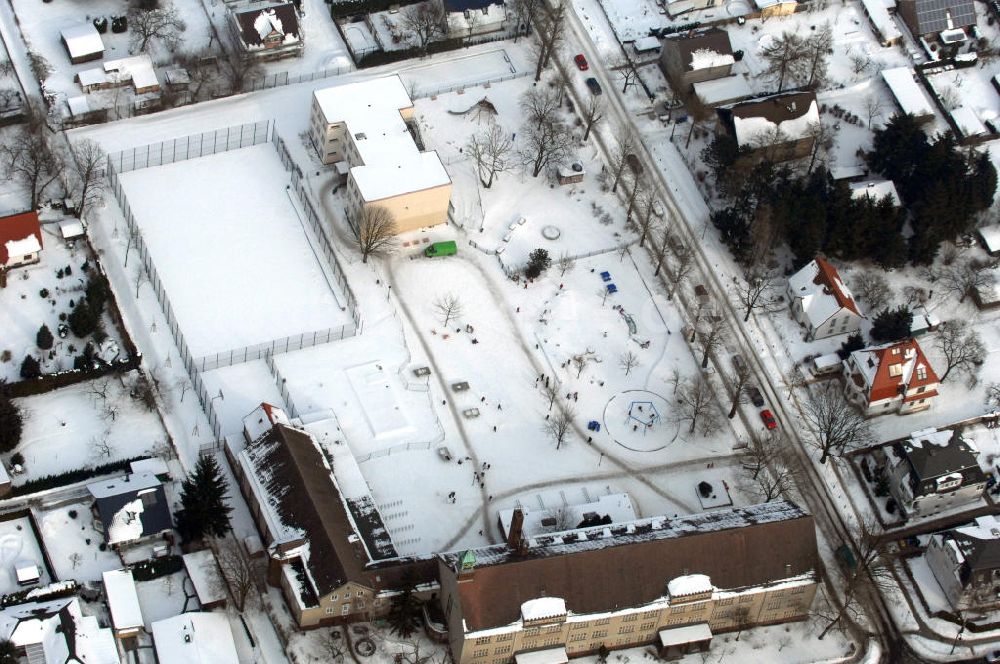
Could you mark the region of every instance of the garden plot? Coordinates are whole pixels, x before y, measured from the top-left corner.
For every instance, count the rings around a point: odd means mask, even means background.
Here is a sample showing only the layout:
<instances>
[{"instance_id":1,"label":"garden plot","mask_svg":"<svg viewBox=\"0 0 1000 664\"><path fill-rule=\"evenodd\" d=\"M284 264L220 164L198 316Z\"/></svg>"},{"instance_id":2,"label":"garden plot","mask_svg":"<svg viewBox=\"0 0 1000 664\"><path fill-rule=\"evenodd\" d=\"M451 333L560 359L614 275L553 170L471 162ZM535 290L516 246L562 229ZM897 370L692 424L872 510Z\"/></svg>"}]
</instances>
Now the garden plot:
<instances>
[{"instance_id":1,"label":"garden plot","mask_svg":"<svg viewBox=\"0 0 1000 664\"><path fill-rule=\"evenodd\" d=\"M30 522L27 516L0 522L0 594L14 593L22 589L16 577L16 568L25 565L36 565L41 575L38 585L43 586L51 582L40 546Z\"/></svg>"},{"instance_id":2,"label":"garden plot","mask_svg":"<svg viewBox=\"0 0 1000 664\"><path fill-rule=\"evenodd\" d=\"M119 569L122 564L116 553L106 547L102 548L104 536L94 528L90 503L82 502L47 510L36 512L36 518L42 539L55 573L61 579L73 579L83 582L101 582L103 572Z\"/></svg>"},{"instance_id":3,"label":"garden plot","mask_svg":"<svg viewBox=\"0 0 1000 664\"><path fill-rule=\"evenodd\" d=\"M137 374L132 372L122 378L106 377L37 395L14 400L24 413L24 428L21 441L15 451L24 456L24 473L13 476L14 485L48 475L162 451L167 445L167 436L156 412L147 410L143 404L129 397L130 387Z\"/></svg>"},{"instance_id":4,"label":"garden plot","mask_svg":"<svg viewBox=\"0 0 1000 664\"><path fill-rule=\"evenodd\" d=\"M287 189L288 177L272 145L263 145L126 173L120 179L188 346L195 358L278 339L335 328L350 322L312 247Z\"/></svg>"},{"instance_id":5,"label":"garden plot","mask_svg":"<svg viewBox=\"0 0 1000 664\"><path fill-rule=\"evenodd\" d=\"M189 599L184 588L187 577L186 572L181 571L151 580L136 583L136 589L145 629L150 630L151 623L178 615L188 610L194 610L198 608L197 599L192 595Z\"/></svg>"}]
</instances>

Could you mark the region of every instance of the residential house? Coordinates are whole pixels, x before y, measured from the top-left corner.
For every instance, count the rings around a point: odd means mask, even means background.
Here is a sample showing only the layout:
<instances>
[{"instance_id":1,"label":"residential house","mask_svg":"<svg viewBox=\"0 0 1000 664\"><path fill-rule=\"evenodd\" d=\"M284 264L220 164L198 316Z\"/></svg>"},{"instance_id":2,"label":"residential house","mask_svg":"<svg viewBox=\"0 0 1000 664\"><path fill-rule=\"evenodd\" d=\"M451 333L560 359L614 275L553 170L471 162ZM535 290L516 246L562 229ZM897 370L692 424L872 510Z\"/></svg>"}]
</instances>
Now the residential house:
<instances>
[{"instance_id":1,"label":"residential house","mask_svg":"<svg viewBox=\"0 0 1000 664\"><path fill-rule=\"evenodd\" d=\"M899 15L915 37L940 33L951 30L960 30L976 25L976 19L975 8L972 0L899 0L897 4Z\"/></svg>"},{"instance_id":2,"label":"residential house","mask_svg":"<svg viewBox=\"0 0 1000 664\"><path fill-rule=\"evenodd\" d=\"M357 225L364 210L370 207L382 207L390 212L399 233L447 222L453 183L435 151L421 152L408 125L413 116L413 105L399 75L393 75L319 90L313 93L310 136L323 164L347 163L349 167L346 192L347 214L353 225Z\"/></svg>"},{"instance_id":3,"label":"residential house","mask_svg":"<svg viewBox=\"0 0 1000 664\"><path fill-rule=\"evenodd\" d=\"M443 4L446 12L449 36L453 38L462 38L502 31L506 29L508 16L505 0L444 0Z\"/></svg>"},{"instance_id":4,"label":"residential house","mask_svg":"<svg viewBox=\"0 0 1000 664\"><path fill-rule=\"evenodd\" d=\"M753 6L755 15L763 19L780 16L787 16L795 13L799 5L798 0L753 0Z\"/></svg>"},{"instance_id":5,"label":"residential house","mask_svg":"<svg viewBox=\"0 0 1000 664\"><path fill-rule=\"evenodd\" d=\"M962 437L960 430L943 430L930 429L912 433L909 439L886 449L888 464L885 470L890 492L904 514L910 517L924 516L976 501L982 497L986 487L986 477L979 465L978 450Z\"/></svg>"},{"instance_id":6,"label":"residential house","mask_svg":"<svg viewBox=\"0 0 1000 664\"><path fill-rule=\"evenodd\" d=\"M869 180L871 181L854 182L849 184L852 198L857 199L867 199L873 204L877 204L887 196L894 207L901 207L900 199L894 184L891 180Z\"/></svg>"},{"instance_id":7,"label":"residential house","mask_svg":"<svg viewBox=\"0 0 1000 664\"><path fill-rule=\"evenodd\" d=\"M160 92L161 87L151 59L148 55L143 54L130 57L105 61L103 67L108 80L113 86L124 85L131 83L136 94L144 94Z\"/></svg>"},{"instance_id":8,"label":"residential house","mask_svg":"<svg viewBox=\"0 0 1000 664\"><path fill-rule=\"evenodd\" d=\"M39 262L43 243L37 211L30 211L21 213L0 217L0 272L21 266Z\"/></svg>"},{"instance_id":9,"label":"residential house","mask_svg":"<svg viewBox=\"0 0 1000 664\"><path fill-rule=\"evenodd\" d=\"M300 30L299 17L295 4L288 2L272 3L253 3L233 5L229 7L231 32L236 43L240 45L244 54L257 60L274 60L289 56L301 56L304 46L304 40Z\"/></svg>"},{"instance_id":10,"label":"residential house","mask_svg":"<svg viewBox=\"0 0 1000 664\"><path fill-rule=\"evenodd\" d=\"M889 343L852 352L844 364L844 374L846 381L845 392L847 399L859 406L866 415L871 416L892 413L907 414L924 410L930 407L932 399L938 395L939 380L917 341L910 339L903 341Z\"/></svg>"},{"instance_id":11,"label":"residential house","mask_svg":"<svg viewBox=\"0 0 1000 664\"><path fill-rule=\"evenodd\" d=\"M813 518L791 502L781 501L673 518L657 517L578 529L528 538L521 531L521 513L516 510L506 543L438 556L442 608L449 627L451 653L455 664L551 663L607 650L654 645L669 658L704 648L715 633L756 625L806 619L816 591L818 558Z\"/></svg>"},{"instance_id":12,"label":"residential house","mask_svg":"<svg viewBox=\"0 0 1000 664\"><path fill-rule=\"evenodd\" d=\"M694 95L706 106L713 108L720 106L732 104L753 96L754 93L746 75L736 74L712 80L697 82L693 84Z\"/></svg>"},{"instance_id":13,"label":"residential house","mask_svg":"<svg viewBox=\"0 0 1000 664\"><path fill-rule=\"evenodd\" d=\"M205 664L239 664L239 658L228 618L225 613L189 612L153 622L151 629L157 660L162 663Z\"/></svg>"},{"instance_id":14,"label":"residential house","mask_svg":"<svg viewBox=\"0 0 1000 664\"><path fill-rule=\"evenodd\" d=\"M794 318L807 329L807 340L814 340L842 334L849 334L858 331L863 318L855 299L834 266L822 257L817 257L789 278L787 290L791 312Z\"/></svg>"},{"instance_id":15,"label":"residential house","mask_svg":"<svg viewBox=\"0 0 1000 664\"><path fill-rule=\"evenodd\" d=\"M872 29L882 46L887 47L892 46L902 41L902 33L897 26L886 5L883 0L861 0L860 7L868 19Z\"/></svg>"},{"instance_id":16,"label":"residential house","mask_svg":"<svg viewBox=\"0 0 1000 664\"><path fill-rule=\"evenodd\" d=\"M975 518L975 525L960 527L932 535L925 551L925 558L953 610L957 612L993 610L1000 607L1000 522L994 514Z\"/></svg>"},{"instance_id":17,"label":"residential house","mask_svg":"<svg viewBox=\"0 0 1000 664\"><path fill-rule=\"evenodd\" d=\"M133 576L131 570L122 569L103 572L103 582L105 593L115 637L120 640L126 650L134 650L137 646L137 639L140 633L144 628L144 623Z\"/></svg>"},{"instance_id":18,"label":"residential house","mask_svg":"<svg viewBox=\"0 0 1000 664\"><path fill-rule=\"evenodd\" d=\"M162 483L152 472L141 472L90 484L87 488L94 500L93 510L95 517L95 526L103 530L106 543L114 547L126 546L140 541L162 536L172 530L172 517Z\"/></svg>"},{"instance_id":19,"label":"residential house","mask_svg":"<svg viewBox=\"0 0 1000 664\"><path fill-rule=\"evenodd\" d=\"M714 27L694 31L664 39L660 55L660 66L676 90L689 91L694 83L722 78L731 75L735 60L728 32L719 28Z\"/></svg>"},{"instance_id":20,"label":"residential house","mask_svg":"<svg viewBox=\"0 0 1000 664\"><path fill-rule=\"evenodd\" d=\"M84 62L101 59L104 55L104 46L100 34L91 22L87 22L62 29L60 38L68 54L72 64L80 64Z\"/></svg>"},{"instance_id":21,"label":"residential house","mask_svg":"<svg viewBox=\"0 0 1000 664\"><path fill-rule=\"evenodd\" d=\"M325 434L322 445L309 431L277 422L269 433L244 446L237 438L228 439L226 450L269 557L268 582L280 588L299 627L306 628L370 619L386 614L391 604L385 592L398 588L407 569L418 583L433 580L434 561L401 561L350 448ZM328 432L336 430L335 420L311 424Z\"/></svg>"},{"instance_id":22,"label":"residential house","mask_svg":"<svg viewBox=\"0 0 1000 664\"><path fill-rule=\"evenodd\" d=\"M79 597L73 596L50 601L24 603L7 607L0 611L0 638L11 642L29 664L64 664L71 662L90 664L119 664L120 660L112 631L101 627L97 617L83 614Z\"/></svg>"},{"instance_id":23,"label":"residential house","mask_svg":"<svg viewBox=\"0 0 1000 664\"><path fill-rule=\"evenodd\" d=\"M780 93L748 100L716 109L719 120L718 131L731 135L740 147L747 147L773 161L782 161L807 156L811 152L815 139L811 128L820 122L815 94L810 91Z\"/></svg>"}]
</instances>

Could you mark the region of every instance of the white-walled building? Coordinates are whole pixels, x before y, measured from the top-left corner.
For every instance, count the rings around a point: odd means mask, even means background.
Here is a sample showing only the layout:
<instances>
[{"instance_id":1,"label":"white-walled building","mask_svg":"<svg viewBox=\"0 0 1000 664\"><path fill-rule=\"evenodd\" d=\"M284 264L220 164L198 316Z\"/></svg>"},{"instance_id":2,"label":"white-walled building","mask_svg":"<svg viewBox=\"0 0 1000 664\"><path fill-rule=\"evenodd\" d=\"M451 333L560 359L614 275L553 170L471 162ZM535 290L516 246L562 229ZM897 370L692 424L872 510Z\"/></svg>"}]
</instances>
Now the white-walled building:
<instances>
[{"instance_id":1,"label":"white-walled building","mask_svg":"<svg viewBox=\"0 0 1000 664\"><path fill-rule=\"evenodd\" d=\"M837 270L825 259L818 257L789 278L787 292L793 317L807 329L807 339L814 340L842 334L848 334L858 331L863 317L852 294L842 280Z\"/></svg>"}]
</instances>

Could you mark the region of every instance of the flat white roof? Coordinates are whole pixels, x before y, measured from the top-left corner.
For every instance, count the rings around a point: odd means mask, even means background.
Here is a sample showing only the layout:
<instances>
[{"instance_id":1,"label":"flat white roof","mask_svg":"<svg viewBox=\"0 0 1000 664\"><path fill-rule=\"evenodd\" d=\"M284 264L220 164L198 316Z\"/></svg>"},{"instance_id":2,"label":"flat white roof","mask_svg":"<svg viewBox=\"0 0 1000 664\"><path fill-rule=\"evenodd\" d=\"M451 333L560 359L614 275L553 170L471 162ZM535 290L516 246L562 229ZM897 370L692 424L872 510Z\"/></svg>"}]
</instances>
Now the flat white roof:
<instances>
[{"instance_id":1,"label":"flat white roof","mask_svg":"<svg viewBox=\"0 0 1000 664\"><path fill-rule=\"evenodd\" d=\"M94 26L90 22L62 29L61 35L72 58L77 58L104 52L104 48L102 38Z\"/></svg>"},{"instance_id":2,"label":"flat white roof","mask_svg":"<svg viewBox=\"0 0 1000 664\"><path fill-rule=\"evenodd\" d=\"M560 646L555 648L519 653L515 654L515 660L516 664L567 664L568 658L565 647Z\"/></svg>"},{"instance_id":3,"label":"flat white roof","mask_svg":"<svg viewBox=\"0 0 1000 664\"><path fill-rule=\"evenodd\" d=\"M152 623L151 628L155 648L158 661L166 663L195 664L240 664L232 632L226 615L221 613L190 612Z\"/></svg>"},{"instance_id":4,"label":"flat white roof","mask_svg":"<svg viewBox=\"0 0 1000 664\"><path fill-rule=\"evenodd\" d=\"M635 40L633 46L636 52L642 52L655 50L660 48L660 42L659 38L650 36Z\"/></svg>"},{"instance_id":5,"label":"flat white roof","mask_svg":"<svg viewBox=\"0 0 1000 664\"><path fill-rule=\"evenodd\" d=\"M863 166L859 164L852 164L854 165L835 166L830 169L830 173L834 180L848 179L850 178L863 176L865 174L865 170Z\"/></svg>"},{"instance_id":6,"label":"flat white roof","mask_svg":"<svg viewBox=\"0 0 1000 664\"><path fill-rule=\"evenodd\" d=\"M188 575L192 582L198 599L201 604L211 604L226 599L225 586L214 554L210 548L182 555L182 559Z\"/></svg>"},{"instance_id":7,"label":"flat white roof","mask_svg":"<svg viewBox=\"0 0 1000 664\"><path fill-rule=\"evenodd\" d=\"M862 0L862 4L871 21L884 40L889 41L893 41L901 38L902 34L891 17L885 4L882 0Z\"/></svg>"},{"instance_id":8,"label":"flat white roof","mask_svg":"<svg viewBox=\"0 0 1000 664\"><path fill-rule=\"evenodd\" d=\"M1000 225L989 225L978 228L978 232L982 238L988 252L993 253L1000 250Z\"/></svg>"},{"instance_id":9,"label":"flat white roof","mask_svg":"<svg viewBox=\"0 0 1000 664\"><path fill-rule=\"evenodd\" d=\"M932 116L934 115L934 109L919 85L914 79L913 69L907 67L898 67L881 70L881 74L903 112L913 115L918 118Z\"/></svg>"},{"instance_id":10,"label":"flat white roof","mask_svg":"<svg viewBox=\"0 0 1000 664\"><path fill-rule=\"evenodd\" d=\"M85 95L79 95L66 99L71 116L79 116L90 112L89 102Z\"/></svg>"},{"instance_id":11,"label":"flat white roof","mask_svg":"<svg viewBox=\"0 0 1000 664\"><path fill-rule=\"evenodd\" d=\"M963 105L956 108L951 111L951 116L958 128L962 138L968 137L985 135L989 132L986 127L972 108Z\"/></svg>"},{"instance_id":12,"label":"flat white roof","mask_svg":"<svg viewBox=\"0 0 1000 664\"><path fill-rule=\"evenodd\" d=\"M108 78L103 68L96 67L84 70L77 73L77 78L81 86L98 85L105 84L108 82Z\"/></svg>"},{"instance_id":13,"label":"flat white roof","mask_svg":"<svg viewBox=\"0 0 1000 664\"><path fill-rule=\"evenodd\" d=\"M708 640L712 638L712 633L707 623L698 623L669 629L664 629L659 632L660 644L665 647L676 645L680 645Z\"/></svg>"},{"instance_id":14,"label":"flat white roof","mask_svg":"<svg viewBox=\"0 0 1000 664\"><path fill-rule=\"evenodd\" d=\"M59 223L60 232L63 239L71 239L82 236L85 234L84 226L81 220L73 219L69 219ZM133 472L135 472L134 463L133 466Z\"/></svg>"},{"instance_id":15,"label":"flat white roof","mask_svg":"<svg viewBox=\"0 0 1000 664\"><path fill-rule=\"evenodd\" d=\"M159 84L151 59L148 55L141 55L108 61L104 62L104 70L109 73L116 72L124 80L131 80L134 87L139 88L158 86Z\"/></svg>"},{"instance_id":16,"label":"flat white roof","mask_svg":"<svg viewBox=\"0 0 1000 664\"><path fill-rule=\"evenodd\" d=\"M150 457L152 458L143 459L131 462L130 467L131 472L135 474L145 474L150 473L154 475L165 475L169 474L169 469L165 460L158 457Z\"/></svg>"},{"instance_id":17,"label":"flat white roof","mask_svg":"<svg viewBox=\"0 0 1000 664\"><path fill-rule=\"evenodd\" d=\"M754 92L744 76L736 74L722 78L694 83L693 87L696 95L707 105L721 104L733 101L737 101L752 96Z\"/></svg>"},{"instance_id":18,"label":"flat white roof","mask_svg":"<svg viewBox=\"0 0 1000 664\"><path fill-rule=\"evenodd\" d=\"M858 199L867 197L874 202L878 202L886 196L890 196L894 206L899 208L900 202L898 194L893 182L889 180L876 180L872 181L864 181L850 184L850 188L852 193L852 198Z\"/></svg>"},{"instance_id":19,"label":"flat white roof","mask_svg":"<svg viewBox=\"0 0 1000 664\"><path fill-rule=\"evenodd\" d=\"M115 629L120 630L134 629L143 626L143 620L132 572L127 569L103 572L103 580L108 604Z\"/></svg>"},{"instance_id":20,"label":"flat white roof","mask_svg":"<svg viewBox=\"0 0 1000 664\"><path fill-rule=\"evenodd\" d=\"M160 480L153 474L149 472L141 472L143 473L128 474L121 477L91 484L87 488L93 497L97 499L118 495L128 492L157 487L161 485Z\"/></svg>"}]
</instances>

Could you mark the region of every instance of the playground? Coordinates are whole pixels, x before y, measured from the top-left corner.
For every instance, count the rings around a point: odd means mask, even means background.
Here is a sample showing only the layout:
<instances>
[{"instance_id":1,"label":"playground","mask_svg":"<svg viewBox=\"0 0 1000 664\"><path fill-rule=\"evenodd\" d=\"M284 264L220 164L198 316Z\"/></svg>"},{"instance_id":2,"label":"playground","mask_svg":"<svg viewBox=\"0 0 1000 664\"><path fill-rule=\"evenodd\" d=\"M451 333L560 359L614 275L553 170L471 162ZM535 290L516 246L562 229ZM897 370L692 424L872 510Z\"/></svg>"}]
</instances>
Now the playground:
<instances>
[{"instance_id":1,"label":"playground","mask_svg":"<svg viewBox=\"0 0 1000 664\"><path fill-rule=\"evenodd\" d=\"M609 438L622 447L635 452L655 452L664 449L677 438L677 427L669 424L665 417L670 411L670 405L663 396L644 390L626 390L615 395L608 401L603 414L604 431Z\"/></svg>"}]
</instances>

